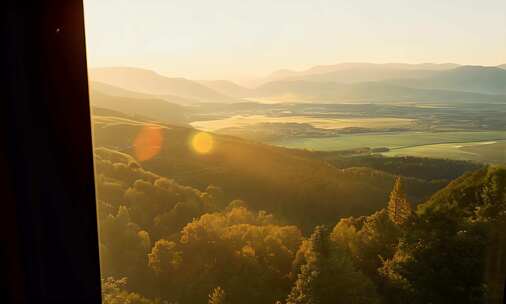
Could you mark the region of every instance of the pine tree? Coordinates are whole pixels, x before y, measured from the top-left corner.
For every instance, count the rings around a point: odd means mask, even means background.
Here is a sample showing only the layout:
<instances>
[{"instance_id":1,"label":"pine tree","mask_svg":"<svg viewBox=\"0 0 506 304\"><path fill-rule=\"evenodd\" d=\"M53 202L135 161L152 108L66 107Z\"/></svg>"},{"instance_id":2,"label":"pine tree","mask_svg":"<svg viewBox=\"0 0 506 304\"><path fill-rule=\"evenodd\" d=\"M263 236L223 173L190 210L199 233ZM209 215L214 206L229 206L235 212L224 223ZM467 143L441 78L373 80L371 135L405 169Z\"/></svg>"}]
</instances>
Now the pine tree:
<instances>
[{"instance_id":1,"label":"pine tree","mask_svg":"<svg viewBox=\"0 0 506 304\"><path fill-rule=\"evenodd\" d=\"M220 287L218 286L212 290L211 294L209 294L209 299L208 304L223 304L227 303L226 298L226 294L224 290Z\"/></svg>"},{"instance_id":2,"label":"pine tree","mask_svg":"<svg viewBox=\"0 0 506 304\"><path fill-rule=\"evenodd\" d=\"M387 208L388 214L390 218L393 222L397 224L401 224L405 222L411 214L412 210L409 201L408 201L404 192L402 180L399 175L396 179L392 192L390 194L390 199Z\"/></svg>"},{"instance_id":3,"label":"pine tree","mask_svg":"<svg viewBox=\"0 0 506 304\"><path fill-rule=\"evenodd\" d=\"M288 297L287 304L313 304L320 303L317 292L315 292L315 286L321 278L321 273L324 260L328 254L329 246L328 229L324 226L317 226L309 239L310 245L307 252L304 252L306 263L300 267L300 272L296 281Z\"/></svg>"}]
</instances>

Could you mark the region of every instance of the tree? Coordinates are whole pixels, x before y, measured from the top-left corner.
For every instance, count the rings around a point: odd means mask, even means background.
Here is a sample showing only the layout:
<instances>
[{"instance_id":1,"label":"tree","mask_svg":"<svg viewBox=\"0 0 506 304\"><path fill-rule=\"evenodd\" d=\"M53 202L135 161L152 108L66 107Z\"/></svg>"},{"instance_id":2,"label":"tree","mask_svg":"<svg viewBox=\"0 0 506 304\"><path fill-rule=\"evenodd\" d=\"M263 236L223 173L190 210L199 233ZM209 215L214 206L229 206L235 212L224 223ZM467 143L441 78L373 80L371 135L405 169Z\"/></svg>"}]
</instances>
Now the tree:
<instances>
[{"instance_id":1,"label":"tree","mask_svg":"<svg viewBox=\"0 0 506 304\"><path fill-rule=\"evenodd\" d=\"M378 299L373 285L369 279L360 272L355 269L351 258L347 252L330 241L329 234L329 230L323 226L317 226L310 238L302 247L305 252L299 252L298 255L304 255L305 263L300 267L300 271L293 287L287 299L287 304L316 304L351 303L375 303Z\"/></svg>"},{"instance_id":2,"label":"tree","mask_svg":"<svg viewBox=\"0 0 506 304\"><path fill-rule=\"evenodd\" d=\"M277 220L265 212L253 212L241 206L229 208L221 212L209 213L203 215L185 226L180 234L180 238L177 242L177 247L182 253L182 262L176 273L166 277L163 289L171 292L164 297L172 296L182 303L202 303L208 300L210 290L218 286L227 291L227 302L247 304L260 303L273 303L277 300L285 298L290 289L293 282L289 276L292 269L292 261L302 240L302 234L296 226L281 226L276 224ZM169 288L170 284L181 287Z\"/></svg>"},{"instance_id":3,"label":"tree","mask_svg":"<svg viewBox=\"0 0 506 304\"><path fill-rule=\"evenodd\" d=\"M454 181L427 201L419 206L417 213L403 228L403 232L397 252L391 260L386 261L381 271L394 290L391 295L405 295L398 299L389 299L388 303L406 303L406 294L410 303L502 303L505 262L501 263L506 255L503 232L506 225L502 225L506 207L505 191L506 181L506 169L497 167L492 167L467 174Z\"/></svg>"},{"instance_id":4,"label":"tree","mask_svg":"<svg viewBox=\"0 0 506 304\"><path fill-rule=\"evenodd\" d=\"M124 303L133 304L160 304L161 302L159 299L151 300L137 293L131 292L126 290L127 283L128 281L126 277L117 280L112 277L107 278L102 280L102 290L103 304L126 304Z\"/></svg>"},{"instance_id":5,"label":"tree","mask_svg":"<svg viewBox=\"0 0 506 304\"><path fill-rule=\"evenodd\" d=\"M224 290L219 286L215 288L212 291L209 295L209 299L208 304L224 304L228 303L226 298L226 294Z\"/></svg>"},{"instance_id":6,"label":"tree","mask_svg":"<svg viewBox=\"0 0 506 304\"><path fill-rule=\"evenodd\" d=\"M438 210L425 213L411 223L400 242L398 250L391 261L386 261L382 271L387 279L392 282L391 287L402 287L393 292L405 298L404 294L409 294L410 303L483 303L486 289L483 279L485 263L484 253L487 243L487 233L485 227L480 224L471 223L457 216L450 210ZM390 299L389 303L406 303L401 299Z\"/></svg>"},{"instance_id":7,"label":"tree","mask_svg":"<svg viewBox=\"0 0 506 304\"><path fill-rule=\"evenodd\" d=\"M505 289L504 275L506 272L506 234L503 232L506 231L506 170L499 168L490 168L488 173L484 180L484 184L481 191L480 196L483 202L482 205L474 209L475 215L474 220L488 226L487 234L488 238L486 253L485 257L486 261L485 276L485 281L487 285L487 299L489 303L504 303L505 299L504 287Z\"/></svg>"},{"instance_id":8,"label":"tree","mask_svg":"<svg viewBox=\"0 0 506 304\"><path fill-rule=\"evenodd\" d=\"M403 186L402 180L400 176L398 176L395 181L394 187L390 195L390 199L387 208L389 216L392 221L397 224L402 224L408 219L411 214L412 210L410 204L407 199L404 191Z\"/></svg>"},{"instance_id":9,"label":"tree","mask_svg":"<svg viewBox=\"0 0 506 304\"><path fill-rule=\"evenodd\" d=\"M148 263L149 267L153 269L157 273L171 273L177 270L182 261L182 252L177 250L177 246L175 242L164 240L166 239L162 239L157 241L151 251L148 255L149 262Z\"/></svg>"},{"instance_id":10,"label":"tree","mask_svg":"<svg viewBox=\"0 0 506 304\"><path fill-rule=\"evenodd\" d=\"M121 277L125 276L131 278L129 285L136 286L143 281L141 278L143 273L147 270L147 255L150 251L151 245L150 235L147 231L141 230L139 226L131 221L129 210L124 206L120 206L116 215L109 214L100 224L99 227L101 246L101 269L104 275L109 276Z\"/></svg>"},{"instance_id":11,"label":"tree","mask_svg":"<svg viewBox=\"0 0 506 304\"><path fill-rule=\"evenodd\" d=\"M370 279L376 285L378 294L385 295L387 292L384 278L377 270L382 267L385 260L391 259L396 251L401 233L401 227L391 221L385 208L367 217L351 218L341 219L334 228L331 235L331 240L343 248L345 248L352 258L355 267Z\"/></svg>"}]
</instances>

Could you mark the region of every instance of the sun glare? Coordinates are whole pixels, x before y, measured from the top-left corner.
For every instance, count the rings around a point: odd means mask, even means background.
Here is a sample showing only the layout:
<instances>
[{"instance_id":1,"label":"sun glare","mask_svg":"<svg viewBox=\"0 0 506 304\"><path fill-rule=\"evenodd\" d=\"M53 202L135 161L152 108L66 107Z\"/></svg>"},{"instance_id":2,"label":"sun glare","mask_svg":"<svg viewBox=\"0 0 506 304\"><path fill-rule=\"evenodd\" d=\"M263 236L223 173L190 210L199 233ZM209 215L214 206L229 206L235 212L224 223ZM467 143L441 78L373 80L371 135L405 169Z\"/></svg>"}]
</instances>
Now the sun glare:
<instances>
[{"instance_id":1,"label":"sun glare","mask_svg":"<svg viewBox=\"0 0 506 304\"><path fill-rule=\"evenodd\" d=\"M214 143L213 138L209 133L203 132L199 132L193 136L191 143L192 148L198 153L202 154L206 154L210 153L213 147Z\"/></svg>"},{"instance_id":2,"label":"sun glare","mask_svg":"<svg viewBox=\"0 0 506 304\"><path fill-rule=\"evenodd\" d=\"M162 132L160 126L150 125L146 125L140 130L135 139L133 145L136 158L140 161L145 161L150 159L157 155L160 151L163 140Z\"/></svg>"}]
</instances>

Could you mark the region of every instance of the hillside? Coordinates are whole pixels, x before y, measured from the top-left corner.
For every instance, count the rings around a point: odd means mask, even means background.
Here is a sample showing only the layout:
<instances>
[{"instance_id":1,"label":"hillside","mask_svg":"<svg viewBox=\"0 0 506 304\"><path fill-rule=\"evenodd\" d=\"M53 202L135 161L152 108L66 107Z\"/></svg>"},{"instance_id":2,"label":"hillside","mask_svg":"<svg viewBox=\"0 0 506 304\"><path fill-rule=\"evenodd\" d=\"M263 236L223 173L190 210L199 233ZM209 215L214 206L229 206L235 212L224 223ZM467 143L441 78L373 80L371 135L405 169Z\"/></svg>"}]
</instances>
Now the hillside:
<instances>
[{"instance_id":1,"label":"hillside","mask_svg":"<svg viewBox=\"0 0 506 304\"><path fill-rule=\"evenodd\" d=\"M463 175L420 205L417 214L404 223L394 223L388 210L383 209L366 216L343 218L328 222L333 230L318 225L314 230L297 221L302 226L286 225L296 218L293 213L275 208L275 214L254 210L259 206L240 200L229 201L223 188L210 186L200 190L145 169L143 164L129 154L98 146L95 150L95 159L102 274L117 288L104 292L115 294L122 304L125 298L145 299L141 303L158 303L143 298L164 298L183 303L205 302L212 286L225 286L228 295L238 303L270 303L285 296L305 273L302 268L316 250L328 248L336 258L322 260L329 285L349 281L348 288L359 288L365 282L372 287L364 291L369 297L364 303L406 303L405 299L415 299L414 303L466 303L477 297L488 303L502 303L506 252L504 248L506 169L499 167L489 167ZM339 178L360 178L370 186L378 184L386 175L363 168L349 168ZM313 207L329 212L332 206L324 205L309 193L303 197L312 203L306 208L300 208L294 200L289 206L306 218L321 220L313 218ZM109 122L111 127L120 123L135 125L133 120L96 117L95 121ZM277 208L287 189L278 189L283 191L267 202ZM159 125L163 132L177 128ZM258 191L264 192L264 185L258 180ZM341 268L344 262L348 271L343 276ZM127 288L131 293L121 293L118 287ZM332 190L320 184L320 192ZM162 292L151 287L164 286ZM362 187L353 191L368 191ZM127 279L114 282L117 277Z\"/></svg>"},{"instance_id":2,"label":"hillside","mask_svg":"<svg viewBox=\"0 0 506 304\"><path fill-rule=\"evenodd\" d=\"M411 88L393 84L378 82L373 82L349 84L342 84L330 82L290 81L278 81L268 83L258 87L255 91L256 97L282 101L317 102L443 102L506 102L506 95L493 95L445 90Z\"/></svg>"},{"instance_id":3,"label":"hillside","mask_svg":"<svg viewBox=\"0 0 506 304\"><path fill-rule=\"evenodd\" d=\"M132 98L143 99L162 99L168 102L183 105L195 103L197 102L194 100L188 99L172 95L155 95L142 93L125 89L115 86L100 82L94 81L89 83L90 91L92 95L96 92L111 96Z\"/></svg>"},{"instance_id":4,"label":"hillside","mask_svg":"<svg viewBox=\"0 0 506 304\"><path fill-rule=\"evenodd\" d=\"M469 217L479 209L488 204L502 204L506 203L506 194L504 190L506 189L506 168L499 166L489 166L489 167L470 172L453 181L443 189L434 194L429 200L419 206L419 213L423 214L440 210L454 210L462 213L461 216ZM486 200L486 195L494 194L495 200L490 202Z\"/></svg>"},{"instance_id":5,"label":"hillside","mask_svg":"<svg viewBox=\"0 0 506 304\"><path fill-rule=\"evenodd\" d=\"M291 223L295 223L308 230L318 223L332 222L342 216L367 214L383 207L388 199L388 195L394 181L394 175L366 168L338 169L324 161L304 156L291 150L250 142L232 137L212 135L213 143L212 154L199 154L189 145L197 130L169 125L159 125L151 136L160 139L151 147L157 151L152 158L141 163L143 167L159 175L174 179L179 183L202 189L212 185L222 188L228 200L242 199L248 202L253 209L270 211ZM97 116L94 119L94 138L96 147L105 147L135 156L139 151L135 144L139 135L147 133L144 124L129 120ZM408 196L414 202L419 202L438 189L445 185L445 181L431 182L413 178L406 178Z\"/></svg>"},{"instance_id":6,"label":"hillside","mask_svg":"<svg viewBox=\"0 0 506 304\"><path fill-rule=\"evenodd\" d=\"M261 303L273 303L287 295L292 281L293 261L304 237L299 228L292 225L283 225L273 214L249 209L242 200L228 201L224 199L222 189L211 186L202 191L146 170L130 155L103 148L96 148L94 154L95 158L97 199L102 276L105 277L104 298L113 298L115 303L206 303L212 286L224 286L232 303L254 304ZM153 302L146 298L157 298Z\"/></svg>"},{"instance_id":7,"label":"hillside","mask_svg":"<svg viewBox=\"0 0 506 304\"><path fill-rule=\"evenodd\" d=\"M152 71L143 69L126 67L112 67L108 68L99 68L90 70L90 80L100 82L119 87L130 91L134 91L146 94L157 95L170 95L179 97L188 100L194 100L200 102L233 102L232 98L219 93L194 81L182 78L170 78L156 73Z\"/></svg>"},{"instance_id":8,"label":"hillside","mask_svg":"<svg viewBox=\"0 0 506 304\"><path fill-rule=\"evenodd\" d=\"M156 95L147 94L125 89L120 87L115 86L105 83L97 81L90 81L89 85L90 93L92 94L97 92L111 96L122 97L132 98L149 99L154 97Z\"/></svg>"},{"instance_id":9,"label":"hillside","mask_svg":"<svg viewBox=\"0 0 506 304\"><path fill-rule=\"evenodd\" d=\"M407 231L397 256L404 258L393 259L393 263L387 264L387 268L403 275L410 283L415 293L412 298L420 299L419 303L460 303L467 302L478 292L483 293L485 303L504 303L504 274L506 270L506 236L504 232L506 228L506 167L491 166L467 174L455 180L424 203L418 206L417 214ZM449 291L445 286L457 286Z\"/></svg>"},{"instance_id":10,"label":"hillside","mask_svg":"<svg viewBox=\"0 0 506 304\"><path fill-rule=\"evenodd\" d=\"M149 119L167 123L187 125L187 111L184 107L177 104L170 103L162 99L148 98L136 98L113 96L102 93L96 90L91 90L90 97L91 105L99 108L103 108L123 113L132 116L139 116L145 119Z\"/></svg>"}]
</instances>

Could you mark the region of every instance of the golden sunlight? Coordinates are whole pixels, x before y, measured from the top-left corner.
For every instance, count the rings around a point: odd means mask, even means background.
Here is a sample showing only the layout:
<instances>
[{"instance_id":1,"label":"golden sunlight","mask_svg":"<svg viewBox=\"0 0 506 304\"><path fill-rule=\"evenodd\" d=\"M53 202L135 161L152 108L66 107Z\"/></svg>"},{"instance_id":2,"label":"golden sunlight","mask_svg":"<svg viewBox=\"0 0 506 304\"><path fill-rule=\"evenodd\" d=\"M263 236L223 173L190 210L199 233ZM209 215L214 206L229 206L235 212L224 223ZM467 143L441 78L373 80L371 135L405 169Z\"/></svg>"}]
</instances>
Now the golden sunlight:
<instances>
[{"instance_id":1,"label":"golden sunlight","mask_svg":"<svg viewBox=\"0 0 506 304\"><path fill-rule=\"evenodd\" d=\"M214 143L213 137L208 133L204 132L199 132L192 137L191 144L192 148L198 153L203 154L207 154L212 150Z\"/></svg>"}]
</instances>

